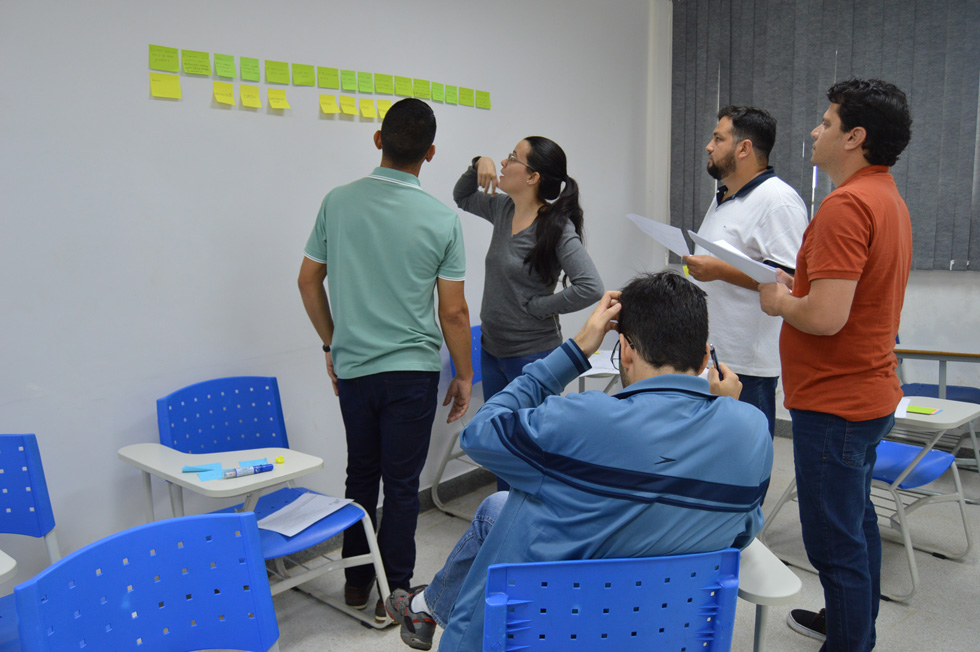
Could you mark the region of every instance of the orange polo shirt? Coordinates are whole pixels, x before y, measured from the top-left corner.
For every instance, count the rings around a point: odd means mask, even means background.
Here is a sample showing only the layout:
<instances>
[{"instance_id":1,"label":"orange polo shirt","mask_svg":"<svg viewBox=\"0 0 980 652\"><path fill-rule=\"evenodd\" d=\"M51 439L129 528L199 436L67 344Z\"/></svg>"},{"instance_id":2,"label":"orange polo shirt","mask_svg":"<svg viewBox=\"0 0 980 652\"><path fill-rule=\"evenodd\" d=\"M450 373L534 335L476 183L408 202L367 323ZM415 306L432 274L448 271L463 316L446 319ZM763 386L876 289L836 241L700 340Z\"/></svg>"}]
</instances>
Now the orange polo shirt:
<instances>
[{"instance_id":1,"label":"orange polo shirt","mask_svg":"<svg viewBox=\"0 0 980 652\"><path fill-rule=\"evenodd\" d=\"M807 334L784 322L779 340L786 408L830 413L855 422L883 417L894 411L902 394L895 370L897 361L893 352L911 264L912 244L910 217L887 166L868 166L855 173L824 199L804 235L797 259L793 296L802 297L809 293L811 281L822 279L845 279L858 281L847 322L839 332L828 337Z\"/></svg>"}]
</instances>

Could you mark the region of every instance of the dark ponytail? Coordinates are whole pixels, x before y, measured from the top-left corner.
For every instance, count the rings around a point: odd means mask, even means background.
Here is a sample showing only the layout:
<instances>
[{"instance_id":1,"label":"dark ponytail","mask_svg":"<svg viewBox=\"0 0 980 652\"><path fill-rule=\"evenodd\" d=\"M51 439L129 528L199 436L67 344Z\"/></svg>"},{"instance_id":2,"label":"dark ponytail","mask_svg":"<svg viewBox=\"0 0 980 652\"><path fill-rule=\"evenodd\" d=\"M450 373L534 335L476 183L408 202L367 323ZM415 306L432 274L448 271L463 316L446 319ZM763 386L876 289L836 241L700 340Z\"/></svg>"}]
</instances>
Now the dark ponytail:
<instances>
[{"instance_id":1,"label":"dark ponytail","mask_svg":"<svg viewBox=\"0 0 980 652\"><path fill-rule=\"evenodd\" d=\"M534 246L524 261L530 271L538 274L548 284L556 283L561 269L557 253L557 249L567 221L571 221L578 236L583 237L584 214L579 204L579 195L577 183L567 175L567 162L565 153L558 145L549 139L537 135L523 139L529 143L528 166L540 175L537 198L544 202L537 212L535 232L536 237ZM567 282L567 275L563 281Z\"/></svg>"}]
</instances>

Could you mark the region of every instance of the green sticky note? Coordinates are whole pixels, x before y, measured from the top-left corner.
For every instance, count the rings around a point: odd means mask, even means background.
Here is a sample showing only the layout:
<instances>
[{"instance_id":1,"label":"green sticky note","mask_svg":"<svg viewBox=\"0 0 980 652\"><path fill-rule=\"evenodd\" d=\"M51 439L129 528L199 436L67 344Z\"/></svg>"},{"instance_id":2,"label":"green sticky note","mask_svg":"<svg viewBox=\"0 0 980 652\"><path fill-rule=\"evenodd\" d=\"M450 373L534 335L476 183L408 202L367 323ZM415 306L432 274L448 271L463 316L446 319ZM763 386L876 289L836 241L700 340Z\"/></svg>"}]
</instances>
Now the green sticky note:
<instances>
[{"instance_id":1,"label":"green sticky note","mask_svg":"<svg viewBox=\"0 0 980 652\"><path fill-rule=\"evenodd\" d=\"M317 66L317 73L318 84L319 88L336 89L340 88L339 70L337 68L323 67Z\"/></svg>"},{"instance_id":2,"label":"green sticky note","mask_svg":"<svg viewBox=\"0 0 980 652\"><path fill-rule=\"evenodd\" d=\"M375 83L376 93L383 94L394 95L394 81L392 75L375 74L374 79Z\"/></svg>"},{"instance_id":3,"label":"green sticky note","mask_svg":"<svg viewBox=\"0 0 980 652\"><path fill-rule=\"evenodd\" d=\"M477 108L489 110L491 109L490 93L486 91L481 91L477 90L475 93L475 103Z\"/></svg>"},{"instance_id":4,"label":"green sticky note","mask_svg":"<svg viewBox=\"0 0 980 652\"><path fill-rule=\"evenodd\" d=\"M296 64L292 64L292 79L293 85L300 86L314 86L315 82L315 69L313 65Z\"/></svg>"},{"instance_id":5,"label":"green sticky note","mask_svg":"<svg viewBox=\"0 0 980 652\"><path fill-rule=\"evenodd\" d=\"M256 82L260 81L260 68L258 58L239 57L240 72L242 80Z\"/></svg>"},{"instance_id":6,"label":"green sticky note","mask_svg":"<svg viewBox=\"0 0 980 652\"><path fill-rule=\"evenodd\" d=\"M441 102L445 101L445 88L442 83L432 82L431 87L431 94L432 100Z\"/></svg>"},{"instance_id":7,"label":"green sticky note","mask_svg":"<svg viewBox=\"0 0 980 652\"><path fill-rule=\"evenodd\" d=\"M356 91L357 89L356 72L351 70L341 70L341 85L343 90L348 91Z\"/></svg>"},{"instance_id":8,"label":"green sticky note","mask_svg":"<svg viewBox=\"0 0 980 652\"><path fill-rule=\"evenodd\" d=\"M938 413L942 411L941 409L929 407L911 406L907 406L907 412L910 413L928 415L933 415Z\"/></svg>"},{"instance_id":9,"label":"green sticky note","mask_svg":"<svg viewBox=\"0 0 980 652\"><path fill-rule=\"evenodd\" d=\"M207 75L211 75L210 53L206 52L181 50L181 56L183 68L183 72L188 74Z\"/></svg>"},{"instance_id":10,"label":"green sticky note","mask_svg":"<svg viewBox=\"0 0 980 652\"><path fill-rule=\"evenodd\" d=\"M451 104L459 104L458 94L458 90L456 86L450 85L445 85L445 99L446 103Z\"/></svg>"},{"instance_id":11,"label":"green sticky note","mask_svg":"<svg viewBox=\"0 0 980 652\"><path fill-rule=\"evenodd\" d=\"M414 93L415 97L422 99L431 99L430 80L414 79L413 84Z\"/></svg>"},{"instance_id":12,"label":"green sticky note","mask_svg":"<svg viewBox=\"0 0 980 652\"><path fill-rule=\"evenodd\" d=\"M149 44L149 69L178 73L179 71L179 59L178 50L179 49Z\"/></svg>"},{"instance_id":13,"label":"green sticky note","mask_svg":"<svg viewBox=\"0 0 980 652\"><path fill-rule=\"evenodd\" d=\"M373 73L367 72L357 72L358 87L358 91L362 93L373 93L375 85Z\"/></svg>"},{"instance_id":14,"label":"green sticky note","mask_svg":"<svg viewBox=\"0 0 980 652\"><path fill-rule=\"evenodd\" d=\"M215 53L214 60L215 74L220 77L234 79L236 75L234 56Z\"/></svg>"},{"instance_id":15,"label":"green sticky note","mask_svg":"<svg viewBox=\"0 0 980 652\"><path fill-rule=\"evenodd\" d=\"M395 76L394 80L395 84L395 94L399 96L408 97L413 97L413 86L411 78Z\"/></svg>"},{"instance_id":16,"label":"green sticky note","mask_svg":"<svg viewBox=\"0 0 980 652\"><path fill-rule=\"evenodd\" d=\"M473 107L475 103L474 100L474 93L473 89L463 87L459 87L459 102L461 105Z\"/></svg>"},{"instance_id":17,"label":"green sticky note","mask_svg":"<svg viewBox=\"0 0 980 652\"><path fill-rule=\"evenodd\" d=\"M265 60L265 74L267 83L289 84L290 80L289 71L289 64L285 62Z\"/></svg>"}]
</instances>

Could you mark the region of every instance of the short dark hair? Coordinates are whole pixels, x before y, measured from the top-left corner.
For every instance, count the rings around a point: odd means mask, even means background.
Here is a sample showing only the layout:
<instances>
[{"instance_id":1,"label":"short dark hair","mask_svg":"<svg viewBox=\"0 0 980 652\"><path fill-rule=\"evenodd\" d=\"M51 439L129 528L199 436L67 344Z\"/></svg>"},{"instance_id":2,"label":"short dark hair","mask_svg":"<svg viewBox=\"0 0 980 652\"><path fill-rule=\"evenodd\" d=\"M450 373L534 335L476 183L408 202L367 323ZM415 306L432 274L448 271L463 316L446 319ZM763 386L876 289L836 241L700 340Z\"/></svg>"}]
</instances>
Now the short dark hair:
<instances>
[{"instance_id":1,"label":"short dark hair","mask_svg":"<svg viewBox=\"0 0 980 652\"><path fill-rule=\"evenodd\" d=\"M618 319L618 331L625 336L641 358L650 364L658 367L671 366L678 372L691 371L698 372L704 359L708 333L708 311L705 291L671 270L657 273L640 275L631 280L622 290L620 300L622 306Z\"/></svg>"},{"instance_id":2,"label":"short dark hair","mask_svg":"<svg viewBox=\"0 0 980 652\"><path fill-rule=\"evenodd\" d=\"M890 166L894 165L906 147L911 137L911 119L906 94L893 84L876 79L865 80L852 79L834 84L826 94L831 103L839 105L838 111L841 121L841 131L848 132L859 125L867 131L863 147L869 164Z\"/></svg>"},{"instance_id":3,"label":"short dark hair","mask_svg":"<svg viewBox=\"0 0 980 652\"><path fill-rule=\"evenodd\" d=\"M732 121L732 130L734 141L751 140L754 150L764 162L768 162L769 155L775 142L777 123L774 117L766 111L761 108L729 105L720 109L717 116L719 121L726 116Z\"/></svg>"},{"instance_id":4,"label":"short dark hair","mask_svg":"<svg viewBox=\"0 0 980 652\"><path fill-rule=\"evenodd\" d=\"M406 98L397 102L390 107L383 120L381 129L382 151L383 155L396 165L412 165L423 159L434 140L436 132L436 121L432 109L423 101L413 98Z\"/></svg>"}]
</instances>

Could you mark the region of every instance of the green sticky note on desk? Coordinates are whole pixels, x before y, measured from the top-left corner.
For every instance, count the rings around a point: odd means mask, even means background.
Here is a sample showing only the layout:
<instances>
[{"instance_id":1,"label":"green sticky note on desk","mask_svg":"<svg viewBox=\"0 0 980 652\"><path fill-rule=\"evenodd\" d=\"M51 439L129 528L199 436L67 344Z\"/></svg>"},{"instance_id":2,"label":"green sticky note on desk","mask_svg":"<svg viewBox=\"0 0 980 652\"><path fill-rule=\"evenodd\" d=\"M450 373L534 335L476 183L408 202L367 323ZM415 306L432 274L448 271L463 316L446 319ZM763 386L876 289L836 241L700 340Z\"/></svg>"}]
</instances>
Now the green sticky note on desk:
<instances>
[{"instance_id":1,"label":"green sticky note on desk","mask_svg":"<svg viewBox=\"0 0 980 652\"><path fill-rule=\"evenodd\" d=\"M267 83L288 84L290 80L289 73L289 64L285 62L265 60L265 74Z\"/></svg>"},{"instance_id":2,"label":"green sticky note on desk","mask_svg":"<svg viewBox=\"0 0 980 652\"><path fill-rule=\"evenodd\" d=\"M337 68L323 67L318 66L317 71L318 87L328 89L340 89L340 82L339 71Z\"/></svg>"},{"instance_id":3,"label":"green sticky note on desk","mask_svg":"<svg viewBox=\"0 0 980 652\"><path fill-rule=\"evenodd\" d=\"M214 56L214 60L215 74L220 77L234 79L236 76L236 71L234 59L233 55L216 54Z\"/></svg>"},{"instance_id":4,"label":"green sticky note on desk","mask_svg":"<svg viewBox=\"0 0 980 652\"><path fill-rule=\"evenodd\" d=\"M928 415L933 415L941 412L941 408L936 408L916 406L909 406L906 411L910 413Z\"/></svg>"},{"instance_id":5,"label":"green sticky note on desk","mask_svg":"<svg viewBox=\"0 0 980 652\"><path fill-rule=\"evenodd\" d=\"M292 64L292 80L294 85L299 86L314 86L315 82L315 69L313 65L296 64Z\"/></svg>"},{"instance_id":6,"label":"green sticky note on desk","mask_svg":"<svg viewBox=\"0 0 980 652\"><path fill-rule=\"evenodd\" d=\"M211 75L210 53L206 52L182 50L181 55L183 70L186 74Z\"/></svg>"},{"instance_id":7,"label":"green sticky note on desk","mask_svg":"<svg viewBox=\"0 0 980 652\"><path fill-rule=\"evenodd\" d=\"M179 57L178 50L179 49L149 44L149 69L175 73L179 72Z\"/></svg>"},{"instance_id":8,"label":"green sticky note on desk","mask_svg":"<svg viewBox=\"0 0 980 652\"><path fill-rule=\"evenodd\" d=\"M242 80L247 81L260 82L260 69L258 58L241 57L239 58L240 72Z\"/></svg>"}]
</instances>

